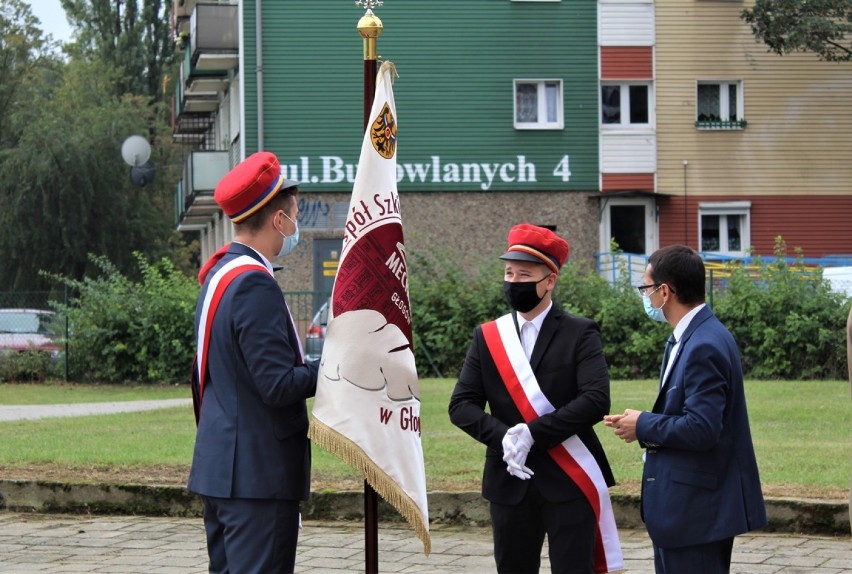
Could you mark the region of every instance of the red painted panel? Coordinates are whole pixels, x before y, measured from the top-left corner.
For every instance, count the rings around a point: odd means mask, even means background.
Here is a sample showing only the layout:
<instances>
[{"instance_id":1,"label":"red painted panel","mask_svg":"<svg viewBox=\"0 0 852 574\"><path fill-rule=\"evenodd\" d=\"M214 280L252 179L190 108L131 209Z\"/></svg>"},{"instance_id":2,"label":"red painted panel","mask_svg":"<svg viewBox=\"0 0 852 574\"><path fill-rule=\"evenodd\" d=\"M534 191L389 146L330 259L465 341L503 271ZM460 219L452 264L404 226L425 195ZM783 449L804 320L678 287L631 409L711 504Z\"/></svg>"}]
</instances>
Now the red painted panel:
<instances>
[{"instance_id":1,"label":"red painted panel","mask_svg":"<svg viewBox=\"0 0 852 574\"><path fill-rule=\"evenodd\" d=\"M852 254L852 195L837 196L800 195L796 196L690 196L685 206L683 196L674 196L660 201L659 234L661 247L673 244L685 244L698 249L698 202L751 201L750 217L751 245L757 255L772 256L776 237L781 236L786 243L788 255L793 256L796 248L801 248L805 257L816 258L837 254ZM689 223L684 230L684 219Z\"/></svg>"},{"instance_id":2,"label":"red painted panel","mask_svg":"<svg viewBox=\"0 0 852 574\"><path fill-rule=\"evenodd\" d=\"M651 47L601 46L601 80L620 80L624 79L649 80L653 79L653 52Z\"/></svg>"},{"instance_id":3,"label":"red painted panel","mask_svg":"<svg viewBox=\"0 0 852 574\"><path fill-rule=\"evenodd\" d=\"M602 192L629 191L645 191L652 192L655 190L654 173L626 173L610 174L604 173L602 176Z\"/></svg>"}]
</instances>

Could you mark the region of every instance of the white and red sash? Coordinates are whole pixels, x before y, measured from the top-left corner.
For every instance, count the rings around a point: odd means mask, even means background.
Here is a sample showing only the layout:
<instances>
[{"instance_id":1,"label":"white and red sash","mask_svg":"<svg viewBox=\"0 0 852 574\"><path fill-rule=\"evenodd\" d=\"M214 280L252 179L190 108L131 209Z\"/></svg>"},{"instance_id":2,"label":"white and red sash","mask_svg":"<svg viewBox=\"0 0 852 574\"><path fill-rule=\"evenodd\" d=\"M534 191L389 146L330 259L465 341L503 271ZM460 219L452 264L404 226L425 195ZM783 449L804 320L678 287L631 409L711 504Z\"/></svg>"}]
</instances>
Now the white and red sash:
<instances>
[{"instance_id":1,"label":"white and red sash","mask_svg":"<svg viewBox=\"0 0 852 574\"><path fill-rule=\"evenodd\" d=\"M547 451L559 466L581 489L594 511L597 521L595 552L595 573L622 572L624 567L622 554L607 484L594 457L578 436L574 435ZM543 415L553 412L555 408L543 393L536 379L529 361L525 355L512 318L510 314L481 326L486 344L502 379L514 403L527 423Z\"/></svg>"},{"instance_id":2,"label":"white and red sash","mask_svg":"<svg viewBox=\"0 0 852 574\"><path fill-rule=\"evenodd\" d=\"M234 279L243 273L251 271L259 271L271 274L269 269L250 256L241 255L221 267L211 279L203 301L199 321L197 340L196 357L194 363L194 383L198 387L193 389L193 397L196 401L195 409L196 421L200 415L201 403L203 396L206 375L208 351L212 326L216 311L227 288Z\"/></svg>"}]
</instances>

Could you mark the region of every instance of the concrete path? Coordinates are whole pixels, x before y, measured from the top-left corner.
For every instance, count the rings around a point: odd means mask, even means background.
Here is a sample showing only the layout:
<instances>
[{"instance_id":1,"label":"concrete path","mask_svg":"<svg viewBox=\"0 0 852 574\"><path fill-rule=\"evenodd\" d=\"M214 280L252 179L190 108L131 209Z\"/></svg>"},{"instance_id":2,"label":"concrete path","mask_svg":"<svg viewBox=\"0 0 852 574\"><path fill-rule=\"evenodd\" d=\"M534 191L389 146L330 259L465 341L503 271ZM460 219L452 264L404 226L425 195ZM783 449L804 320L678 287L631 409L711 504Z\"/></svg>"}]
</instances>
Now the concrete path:
<instances>
[{"instance_id":1,"label":"concrete path","mask_svg":"<svg viewBox=\"0 0 852 574\"><path fill-rule=\"evenodd\" d=\"M132 516L82 516L70 514L47 514L0 511L0 573L30 574L35 573L199 574L208 571L202 518ZM423 556L421 543L405 525L386 523L379 527L379 572L440 574L447 573L482 574L494 571L490 528L432 525L432 555ZM852 574L852 540L849 536L835 537L773 533L754 533L737 538L734 546L732 574ZM300 537L296 571L311 574L364 571L364 535L362 522L308 521ZM183 406L191 409L191 399L26 406L0 406L0 421L127 412ZM627 573L653 574L652 548L646 533L641 529L622 529L620 534ZM545 548L541 573L550 572Z\"/></svg>"},{"instance_id":2,"label":"concrete path","mask_svg":"<svg viewBox=\"0 0 852 574\"><path fill-rule=\"evenodd\" d=\"M150 400L136 401L85 403L46 405L0 405L0 421L28 420L57 417L70 417L143 411L165 408L184 406L191 408L192 398L182 399Z\"/></svg>"},{"instance_id":3,"label":"concrete path","mask_svg":"<svg viewBox=\"0 0 852 574\"><path fill-rule=\"evenodd\" d=\"M42 573L199 574L208 571L204 530L201 518L176 518L56 515L0 512L0 571L19 574ZM483 574L494 572L490 528L432 526L432 555L425 557L422 545L410 529L400 525L382 524L379 530L379 572L444 574L445 573ZM755 533L737 537L734 547L732 574L852 574L852 539ZM312 574L362 572L364 563L363 523L357 522L307 522L300 536L296 572ZM627 573L653 574L652 548L646 534L640 530L620 530ZM541 572L550 572L545 549Z\"/></svg>"}]
</instances>

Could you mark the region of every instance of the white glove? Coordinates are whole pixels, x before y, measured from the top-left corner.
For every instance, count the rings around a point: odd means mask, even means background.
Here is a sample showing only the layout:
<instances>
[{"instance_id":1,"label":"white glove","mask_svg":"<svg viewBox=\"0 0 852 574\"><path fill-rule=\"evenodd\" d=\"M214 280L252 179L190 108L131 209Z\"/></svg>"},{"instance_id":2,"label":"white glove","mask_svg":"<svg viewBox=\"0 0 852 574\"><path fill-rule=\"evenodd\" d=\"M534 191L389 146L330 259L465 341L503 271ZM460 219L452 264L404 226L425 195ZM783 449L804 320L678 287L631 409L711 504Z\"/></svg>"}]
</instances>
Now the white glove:
<instances>
[{"instance_id":1,"label":"white glove","mask_svg":"<svg viewBox=\"0 0 852 574\"><path fill-rule=\"evenodd\" d=\"M502 440L502 444L504 452L503 460L507 463L507 472L511 475L523 480L531 478L534 474L532 470L525 466L526 459L534 441L533 440L526 424L521 423L510 429L506 434Z\"/></svg>"},{"instance_id":2,"label":"white glove","mask_svg":"<svg viewBox=\"0 0 852 574\"><path fill-rule=\"evenodd\" d=\"M507 435L511 435L515 437L515 444L518 449L523 449L528 453L534 443L534 441L528 427L525 423L519 423L507 431Z\"/></svg>"}]
</instances>

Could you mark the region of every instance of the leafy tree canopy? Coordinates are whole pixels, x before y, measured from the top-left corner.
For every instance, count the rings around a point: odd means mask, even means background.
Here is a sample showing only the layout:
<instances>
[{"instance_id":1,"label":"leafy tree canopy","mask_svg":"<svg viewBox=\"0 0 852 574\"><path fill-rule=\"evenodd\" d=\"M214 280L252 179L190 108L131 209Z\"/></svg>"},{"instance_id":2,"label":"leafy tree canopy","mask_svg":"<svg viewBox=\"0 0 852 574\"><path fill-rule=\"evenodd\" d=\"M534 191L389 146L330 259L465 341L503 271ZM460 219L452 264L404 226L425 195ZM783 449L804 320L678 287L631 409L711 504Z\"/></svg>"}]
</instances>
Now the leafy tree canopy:
<instances>
[{"instance_id":1,"label":"leafy tree canopy","mask_svg":"<svg viewBox=\"0 0 852 574\"><path fill-rule=\"evenodd\" d=\"M750 25L757 40L766 44L770 50L780 55L801 51L814 52L821 60L843 62L852 60L852 44L848 39L852 29L852 0L757 0L753 8L743 10L741 18Z\"/></svg>"},{"instance_id":2,"label":"leafy tree canopy","mask_svg":"<svg viewBox=\"0 0 852 574\"><path fill-rule=\"evenodd\" d=\"M107 257L123 271L135 267L132 251L142 251L152 257L161 257L173 251L170 238L173 233L173 192L168 182L176 180L174 151L165 133L153 133L152 163L158 166L158 177L152 185L137 188L129 181L127 165L120 158L120 145L129 135L167 129L156 117L157 109L144 96L115 95L114 86L121 72L98 60L88 62L73 60L64 67L60 83L51 89L33 90L26 122L19 126L20 136L15 148L0 149L0 229L0 252L14 255L0 261L0 288L34 290L52 287L39 271L58 273L77 278L92 272L90 253Z\"/></svg>"},{"instance_id":3,"label":"leafy tree canopy","mask_svg":"<svg viewBox=\"0 0 852 574\"><path fill-rule=\"evenodd\" d=\"M174 61L174 49L171 37L170 16L171 0L60 0L75 33L76 42L65 48L71 55L90 59L96 56L122 72L116 85L118 94L131 93L147 96L152 99L162 99L162 79Z\"/></svg>"}]
</instances>

